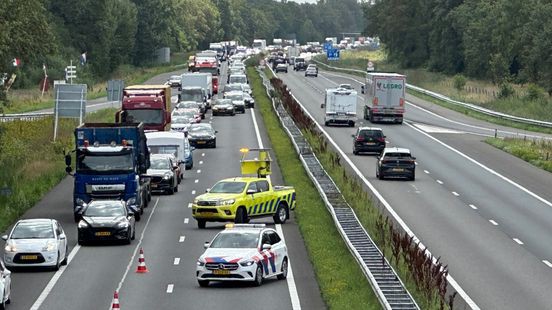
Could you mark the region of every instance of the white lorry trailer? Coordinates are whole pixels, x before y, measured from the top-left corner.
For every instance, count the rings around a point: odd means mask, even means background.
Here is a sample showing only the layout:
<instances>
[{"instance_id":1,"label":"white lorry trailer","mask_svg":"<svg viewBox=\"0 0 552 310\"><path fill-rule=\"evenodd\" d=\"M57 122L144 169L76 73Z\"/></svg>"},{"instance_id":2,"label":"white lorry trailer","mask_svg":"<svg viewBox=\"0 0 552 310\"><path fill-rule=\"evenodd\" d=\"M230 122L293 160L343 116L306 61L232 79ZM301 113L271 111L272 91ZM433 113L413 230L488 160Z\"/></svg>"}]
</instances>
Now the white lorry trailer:
<instances>
[{"instance_id":1,"label":"white lorry trailer","mask_svg":"<svg viewBox=\"0 0 552 310\"><path fill-rule=\"evenodd\" d=\"M354 127L357 119L357 93L354 89L337 88L335 89L326 89L325 101L322 105L325 110L325 115L324 119L326 127L332 124L343 124Z\"/></svg>"},{"instance_id":2,"label":"white lorry trailer","mask_svg":"<svg viewBox=\"0 0 552 310\"><path fill-rule=\"evenodd\" d=\"M364 110L364 119L368 120L373 123L376 122L392 122L401 124L403 121L403 117L405 110L405 94L406 76L392 73L367 73L366 84L363 91L366 95Z\"/></svg>"},{"instance_id":3,"label":"white lorry trailer","mask_svg":"<svg viewBox=\"0 0 552 310\"><path fill-rule=\"evenodd\" d=\"M213 90L212 73L202 73L196 72L194 73L185 73L181 75L181 82L182 88L186 87L195 86L203 88L205 93L207 108L210 108L210 102L213 95Z\"/></svg>"}]
</instances>

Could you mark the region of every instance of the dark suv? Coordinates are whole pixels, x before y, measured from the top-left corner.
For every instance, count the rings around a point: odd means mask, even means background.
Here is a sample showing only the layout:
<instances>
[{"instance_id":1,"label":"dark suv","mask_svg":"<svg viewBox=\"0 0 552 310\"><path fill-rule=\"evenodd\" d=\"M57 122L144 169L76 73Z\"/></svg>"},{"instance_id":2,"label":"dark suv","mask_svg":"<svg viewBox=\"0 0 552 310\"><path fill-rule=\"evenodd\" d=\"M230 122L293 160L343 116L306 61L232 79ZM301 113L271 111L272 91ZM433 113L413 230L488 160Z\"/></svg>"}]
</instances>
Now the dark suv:
<instances>
[{"instance_id":1,"label":"dark suv","mask_svg":"<svg viewBox=\"0 0 552 310\"><path fill-rule=\"evenodd\" d=\"M372 152L380 154L386 146L385 136L381 128L365 127L359 127L356 133L352 135L353 139L353 154L357 155L361 152Z\"/></svg>"},{"instance_id":2,"label":"dark suv","mask_svg":"<svg viewBox=\"0 0 552 310\"><path fill-rule=\"evenodd\" d=\"M302 70L306 70L307 68L307 63L306 63L304 58L300 58L299 57L295 58L294 66L294 70L297 71Z\"/></svg>"}]
</instances>

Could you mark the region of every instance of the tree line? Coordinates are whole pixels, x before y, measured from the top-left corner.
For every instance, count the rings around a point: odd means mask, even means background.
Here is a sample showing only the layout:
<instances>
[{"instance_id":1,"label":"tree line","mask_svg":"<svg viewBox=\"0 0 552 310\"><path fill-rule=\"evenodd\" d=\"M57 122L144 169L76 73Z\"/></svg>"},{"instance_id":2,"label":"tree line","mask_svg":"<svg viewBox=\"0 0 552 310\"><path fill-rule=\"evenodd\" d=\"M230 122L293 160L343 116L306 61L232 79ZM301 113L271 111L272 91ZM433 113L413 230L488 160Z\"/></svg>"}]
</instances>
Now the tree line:
<instances>
[{"instance_id":1,"label":"tree line","mask_svg":"<svg viewBox=\"0 0 552 310\"><path fill-rule=\"evenodd\" d=\"M476 78L489 79L497 83L513 82L520 83L535 83L552 93L552 10L552 2L544 0L495 0L491 1L481 0L378 0L364 7L366 22L365 33L377 35L385 45L390 59L406 67L427 67L431 70L452 74L461 73Z\"/></svg>"},{"instance_id":2,"label":"tree line","mask_svg":"<svg viewBox=\"0 0 552 310\"><path fill-rule=\"evenodd\" d=\"M265 39L294 37L301 42L323 40L324 36L333 36L343 32L362 31L364 21L360 4L355 0L320 0L315 4L301 4L289 1L257 0L24 0L1 0L0 5L0 73L18 71L18 78L14 87L29 87L37 84L43 74L41 64L46 64L50 76L57 79L62 78L70 59L78 60L79 55L86 53L88 71L96 78L105 78L123 64L143 65L151 63L155 57L156 50L161 47L170 47L172 52L189 51L207 48L210 42L236 40L242 44L250 44L255 37ZM16 69L12 64L14 58L21 59L21 65Z\"/></svg>"}]
</instances>

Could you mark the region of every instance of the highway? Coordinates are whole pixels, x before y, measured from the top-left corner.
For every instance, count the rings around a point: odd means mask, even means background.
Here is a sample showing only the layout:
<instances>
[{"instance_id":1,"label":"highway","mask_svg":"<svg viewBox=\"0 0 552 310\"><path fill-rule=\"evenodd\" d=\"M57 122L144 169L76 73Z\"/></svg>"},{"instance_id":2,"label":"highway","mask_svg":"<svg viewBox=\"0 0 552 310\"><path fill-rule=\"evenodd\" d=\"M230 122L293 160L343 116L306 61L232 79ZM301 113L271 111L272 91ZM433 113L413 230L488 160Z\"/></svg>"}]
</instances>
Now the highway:
<instances>
[{"instance_id":1,"label":"highway","mask_svg":"<svg viewBox=\"0 0 552 310\"><path fill-rule=\"evenodd\" d=\"M67 177L49 193L33 208L24 214L21 218L50 217L61 222L68 236L70 256L69 264L58 272L30 270L13 272L12 303L7 309L42 309L47 310L72 309L87 310L110 309L114 291L119 289L121 309L213 309L217 308L246 309L319 309L325 308L305 246L293 215L286 224L277 226L282 232L287 244L293 276L284 281L268 280L260 287L232 283L214 284L207 288L199 288L195 276L196 259L204 252L203 243L212 239L217 232L224 228L224 223L209 223L206 230L199 230L191 214L191 201L222 178L240 175L240 147L258 147L261 141L264 147L271 147L260 115L252 109L233 117L229 116L212 117L209 111L204 122L211 122L217 131L217 149L195 149L194 154L194 168L187 171L176 195L155 195L137 226L136 238L131 245L104 245L76 246L76 226L72 217L72 177ZM138 263L138 249L143 247L148 274L135 274ZM274 161L272 181L276 184L285 184ZM171 72L152 79L147 83L163 83ZM273 226L272 218L254 221ZM299 194L297 208L302 207Z\"/></svg>"},{"instance_id":2,"label":"highway","mask_svg":"<svg viewBox=\"0 0 552 310\"><path fill-rule=\"evenodd\" d=\"M376 157L371 155L356 156L352 154L352 137L355 129L348 127L323 127L326 131L423 243L448 266L450 273L481 309L552 309L548 290L552 285L552 248L548 239L552 232L552 194L550 190L552 175L482 142L487 137L493 135L496 127L500 136L516 136L516 130L490 124L433 105L409 95L404 125L372 124L362 119L363 98L359 91L358 112L360 119L356 126L371 126L383 128L389 146L408 147L417 158L417 181L379 181L375 176ZM348 82L360 91L358 78L339 73L321 72L317 78L304 78L304 72L278 73L295 96L322 127L324 111L319 107L324 101L323 90ZM522 132L520 136L547 136L538 134Z\"/></svg>"}]
</instances>

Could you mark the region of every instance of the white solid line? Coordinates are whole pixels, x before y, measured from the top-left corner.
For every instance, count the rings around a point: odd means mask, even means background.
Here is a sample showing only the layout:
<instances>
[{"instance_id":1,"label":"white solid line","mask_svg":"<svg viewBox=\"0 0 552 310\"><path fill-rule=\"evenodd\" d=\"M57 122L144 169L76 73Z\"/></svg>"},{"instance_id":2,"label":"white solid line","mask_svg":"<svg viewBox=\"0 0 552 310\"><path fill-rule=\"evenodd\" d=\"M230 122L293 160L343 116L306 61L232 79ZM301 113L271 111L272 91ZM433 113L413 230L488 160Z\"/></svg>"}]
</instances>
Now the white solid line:
<instances>
[{"instance_id":1,"label":"white solid line","mask_svg":"<svg viewBox=\"0 0 552 310\"><path fill-rule=\"evenodd\" d=\"M185 236L180 236L179 239L179 243L181 243L185 241Z\"/></svg>"},{"instance_id":2,"label":"white solid line","mask_svg":"<svg viewBox=\"0 0 552 310\"><path fill-rule=\"evenodd\" d=\"M34 303L29 310L38 310L42 304L46 299L64 272L78 252L80 250L81 246L77 244L70 253L67 258L67 266L61 266L59 270L55 273Z\"/></svg>"},{"instance_id":3,"label":"white solid line","mask_svg":"<svg viewBox=\"0 0 552 310\"><path fill-rule=\"evenodd\" d=\"M498 226L498 223L495 221L491 219L491 220L488 221L495 226Z\"/></svg>"},{"instance_id":4,"label":"white solid line","mask_svg":"<svg viewBox=\"0 0 552 310\"><path fill-rule=\"evenodd\" d=\"M200 181L197 179L193 182L198 183Z\"/></svg>"},{"instance_id":5,"label":"white solid line","mask_svg":"<svg viewBox=\"0 0 552 310\"><path fill-rule=\"evenodd\" d=\"M200 166L202 163L203 165L203 161L199 161Z\"/></svg>"},{"instance_id":6,"label":"white solid line","mask_svg":"<svg viewBox=\"0 0 552 310\"><path fill-rule=\"evenodd\" d=\"M517 238L513 238L514 241L520 245L523 245L524 244L521 240Z\"/></svg>"},{"instance_id":7,"label":"white solid line","mask_svg":"<svg viewBox=\"0 0 552 310\"><path fill-rule=\"evenodd\" d=\"M194 190L192 190L191 194L194 195L196 194L196 191Z\"/></svg>"},{"instance_id":8,"label":"white solid line","mask_svg":"<svg viewBox=\"0 0 552 310\"><path fill-rule=\"evenodd\" d=\"M547 260L546 260L541 261L549 267L552 268L552 263Z\"/></svg>"},{"instance_id":9,"label":"white solid line","mask_svg":"<svg viewBox=\"0 0 552 310\"><path fill-rule=\"evenodd\" d=\"M468 205L473 209L476 210L478 209L475 205L471 204Z\"/></svg>"},{"instance_id":10,"label":"white solid line","mask_svg":"<svg viewBox=\"0 0 552 310\"><path fill-rule=\"evenodd\" d=\"M189 222L189 218L185 218L184 220L184 224L188 224Z\"/></svg>"},{"instance_id":11,"label":"white solid line","mask_svg":"<svg viewBox=\"0 0 552 310\"><path fill-rule=\"evenodd\" d=\"M198 174L202 172L201 171L199 168L197 171Z\"/></svg>"},{"instance_id":12,"label":"white solid line","mask_svg":"<svg viewBox=\"0 0 552 310\"><path fill-rule=\"evenodd\" d=\"M192 203L188 203L188 208L192 208Z\"/></svg>"},{"instance_id":13,"label":"white solid line","mask_svg":"<svg viewBox=\"0 0 552 310\"><path fill-rule=\"evenodd\" d=\"M293 271L292 270L291 261L288 256L288 274L286 278L287 283L292 305L292 309L295 310L300 310L301 308L299 297L297 292L297 288L294 279ZM285 245L285 240L281 224L276 224L275 227L278 233L281 237Z\"/></svg>"},{"instance_id":14,"label":"white solid line","mask_svg":"<svg viewBox=\"0 0 552 310\"><path fill-rule=\"evenodd\" d=\"M173 265L179 265L180 262L180 258L176 257L175 256L173 263Z\"/></svg>"},{"instance_id":15,"label":"white solid line","mask_svg":"<svg viewBox=\"0 0 552 310\"><path fill-rule=\"evenodd\" d=\"M167 286L166 293L170 294L173 293L174 285L175 284L168 284Z\"/></svg>"},{"instance_id":16,"label":"white solid line","mask_svg":"<svg viewBox=\"0 0 552 310\"><path fill-rule=\"evenodd\" d=\"M424 173L429 174L431 173L427 170L424 170Z\"/></svg>"},{"instance_id":17,"label":"white solid line","mask_svg":"<svg viewBox=\"0 0 552 310\"><path fill-rule=\"evenodd\" d=\"M452 193L453 195L458 197L460 195L458 193L453 191Z\"/></svg>"},{"instance_id":18,"label":"white solid line","mask_svg":"<svg viewBox=\"0 0 552 310\"><path fill-rule=\"evenodd\" d=\"M436 182L442 185L444 183L440 180L436 180Z\"/></svg>"}]
</instances>

